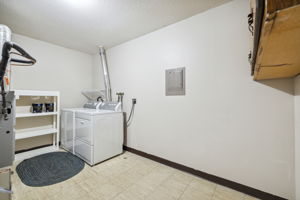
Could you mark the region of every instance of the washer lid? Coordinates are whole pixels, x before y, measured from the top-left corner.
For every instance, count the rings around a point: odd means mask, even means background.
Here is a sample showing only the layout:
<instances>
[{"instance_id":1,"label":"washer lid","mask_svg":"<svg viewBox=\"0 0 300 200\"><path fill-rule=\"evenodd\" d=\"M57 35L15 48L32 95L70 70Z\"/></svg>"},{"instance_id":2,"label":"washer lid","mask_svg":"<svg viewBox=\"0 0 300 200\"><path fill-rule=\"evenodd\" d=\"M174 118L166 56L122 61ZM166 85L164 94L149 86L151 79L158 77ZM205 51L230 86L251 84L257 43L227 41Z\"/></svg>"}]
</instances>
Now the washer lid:
<instances>
[{"instance_id":1,"label":"washer lid","mask_svg":"<svg viewBox=\"0 0 300 200\"><path fill-rule=\"evenodd\" d=\"M103 102L91 101L86 103L85 103L83 107L85 108L94 109L98 109L99 107L102 103Z\"/></svg>"},{"instance_id":2,"label":"washer lid","mask_svg":"<svg viewBox=\"0 0 300 200\"><path fill-rule=\"evenodd\" d=\"M93 109L83 108L65 108L61 110L64 111L74 111L72 112L78 111L91 110Z\"/></svg>"},{"instance_id":3,"label":"washer lid","mask_svg":"<svg viewBox=\"0 0 300 200\"><path fill-rule=\"evenodd\" d=\"M118 113L120 112L117 112L109 110L105 110L91 109L86 109L84 110L76 110L76 113L82 113L90 115L94 115L105 114Z\"/></svg>"}]
</instances>

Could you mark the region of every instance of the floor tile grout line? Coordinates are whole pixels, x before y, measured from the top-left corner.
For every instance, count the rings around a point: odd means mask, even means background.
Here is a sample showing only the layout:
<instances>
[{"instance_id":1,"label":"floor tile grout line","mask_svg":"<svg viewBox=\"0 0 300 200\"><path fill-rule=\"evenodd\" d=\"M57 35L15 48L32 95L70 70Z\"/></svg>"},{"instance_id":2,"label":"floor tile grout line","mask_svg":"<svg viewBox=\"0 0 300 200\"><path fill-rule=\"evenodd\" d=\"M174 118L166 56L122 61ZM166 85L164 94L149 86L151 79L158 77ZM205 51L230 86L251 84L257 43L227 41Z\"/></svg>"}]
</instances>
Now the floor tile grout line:
<instances>
[{"instance_id":1,"label":"floor tile grout line","mask_svg":"<svg viewBox=\"0 0 300 200\"><path fill-rule=\"evenodd\" d=\"M153 189L153 192L156 191L156 190L159 186L163 184L163 182L165 182L174 172L172 174L168 175L168 177L161 183L154 188L156 189ZM158 169L158 166L157 167Z\"/></svg>"},{"instance_id":2,"label":"floor tile grout line","mask_svg":"<svg viewBox=\"0 0 300 200\"><path fill-rule=\"evenodd\" d=\"M244 200L245 200L247 196L247 194L244 194L243 198L241 199Z\"/></svg>"},{"instance_id":3,"label":"floor tile grout line","mask_svg":"<svg viewBox=\"0 0 300 200\"><path fill-rule=\"evenodd\" d=\"M133 183L132 185L121 192L116 196L113 198L115 198L122 193L123 193L129 190L131 187L136 186L137 186L137 183ZM153 167L153 170L157 168L158 168L158 166L154 166L156 167ZM143 177L144 178L146 175L143 176ZM128 172L130 170L129 168ZM111 200L113 200L112 198ZM125 172L124 171L124 173L125 173Z\"/></svg>"},{"instance_id":4,"label":"floor tile grout line","mask_svg":"<svg viewBox=\"0 0 300 200\"><path fill-rule=\"evenodd\" d=\"M103 176L107 178L108 178L108 182L109 182L114 185L116 185L121 188L124 189L118 193L109 200L112 200L118 196L122 193L126 192L124 191L128 191L128 189L134 185L135 185L134 183L130 186L127 188L126 189L120 186L119 186L116 184L112 182L111 181L111 177L109 177L102 175ZM127 170L123 172L118 175L119 176L129 171L130 170L132 169L131 168L127 169ZM95 170L94 170L96 173L101 175L100 172L99 172Z\"/></svg>"},{"instance_id":5,"label":"floor tile grout line","mask_svg":"<svg viewBox=\"0 0 300 200\"><path fill-rule=\"evenodd\" d=\"M152 190L155 191L160 185L164 184L162 183L166 181L175 173L175 169L168 177L169 178L167 178L161 183ZM175 199L180 199L183 194L188 186L191 184L192 180L194 177L193 177L190 182L188 185L187 183L187 185L179 197ZM149 160L154 163L155 163L159 164L153 168L153 170L158 168L161 163L148 159L146 160ZM169 168L173 169L172 168L166 165L163 166L167 166L165 167ZM144 157L139 156L142 158ZM178 171L182 172L181 170ZM128 187L127 191L129 189Z\"/></svg>"},{"instance_id":6,"label":"floor tile grout line","mask_svg":"<svg viewBox=\"0 0 300 200\"><path fill-rule=\"evenodd\" d=\"M94 172L96 172L96 173L106 177L107 178L111 178L104 175L100 174L101 173L91 167ZM118 176L129 171L131 169L129 168L130 169L125 170L127 171L121 172L122 173L118 175Z\"/></svg>"},{"instance_id":7,"label":"floor tile grout line","mask_svg":"<svg viewBox=\"0 0 300 200\"><path fill-rule=\"evenodd\" d=\"M120 175L125 173L129 171L130 170L132 169L130 168L128 169L120 174ZM159 166L155 166L154 168L158 167ZM142 157L141 157L141 158L145 159ZM124 155L123 153L122 155ZM132 156L132 155L131 154L131 156ZM147 160L148 160L148 159L147 158ZM153 161L152 160L152 162L153 162Z\"/></svg>"},{"instance_id":8,"label":"floor tile grout line","mask_svg":"<svg viewBox=\"0 0 300 200\"><path fill-rule=\"evenodd\" d=\"M215 195L217 188L218 184L216 184L214 188L214 190L210 199L210 200L214 200L212 199L216 196Z\"/></svg>"},{"instance_id":9,"label":"floor tile grout line","mask_svg":"<svg viewBox=\"0 0 300 200\"><path fill-rule=\"evenodd\" d=\"M181 194L177 199L177 200L181 200L180 199L183 195L187 189L191 184L193 180L193 177L192 177L188 184L187 184L185 188Z\"/></svg>"}]
</instances>

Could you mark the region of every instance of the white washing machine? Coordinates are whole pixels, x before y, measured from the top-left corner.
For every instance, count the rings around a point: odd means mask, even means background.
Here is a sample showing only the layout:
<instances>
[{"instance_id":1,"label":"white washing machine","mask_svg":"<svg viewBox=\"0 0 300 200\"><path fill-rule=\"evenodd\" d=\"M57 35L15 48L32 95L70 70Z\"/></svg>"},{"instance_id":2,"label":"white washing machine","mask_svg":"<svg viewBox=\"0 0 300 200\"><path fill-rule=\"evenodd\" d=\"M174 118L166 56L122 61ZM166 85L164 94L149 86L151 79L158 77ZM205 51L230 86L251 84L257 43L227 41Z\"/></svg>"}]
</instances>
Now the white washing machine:
<instances>
[{"instance_id":1,"label":"white washing machine","mask_svg":"<svg viewBox=\"0 0 300 200\"><path fill-rule=\"evenodd\" d=\"M84 105L84 108L64 109L62 110L61 127L61 146L66 150L81 158L91 165L94 165L117 155L123 153L123 141L124 137L123 132L123 114L121 110L121 103L117 102L89 102Z\"/></svg>"}]
</instances>

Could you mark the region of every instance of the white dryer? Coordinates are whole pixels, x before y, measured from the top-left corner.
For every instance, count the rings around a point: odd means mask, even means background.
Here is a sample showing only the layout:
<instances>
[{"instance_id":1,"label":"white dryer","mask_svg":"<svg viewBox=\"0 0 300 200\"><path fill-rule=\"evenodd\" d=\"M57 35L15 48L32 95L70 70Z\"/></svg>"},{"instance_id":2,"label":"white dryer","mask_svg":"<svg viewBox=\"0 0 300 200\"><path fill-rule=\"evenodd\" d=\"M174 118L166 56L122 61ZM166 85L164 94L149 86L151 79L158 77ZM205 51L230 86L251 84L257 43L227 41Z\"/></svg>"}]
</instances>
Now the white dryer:
<instances>
[{"instance_id":1,"label":"white dryer","mask_svg":"<svg viewBox=\"0 0 300 200\"><path fill-rule=\"evenodd\" d=\"M123 132L123 114L121 110L121 103L117 102L90 102L86 104L85 103L84 108L62 109L61 137L61 146L66 150L81 158L91 165L94 165L117 155L123 153L123 141L124 137Z\"/></svg>"}]
</instances>

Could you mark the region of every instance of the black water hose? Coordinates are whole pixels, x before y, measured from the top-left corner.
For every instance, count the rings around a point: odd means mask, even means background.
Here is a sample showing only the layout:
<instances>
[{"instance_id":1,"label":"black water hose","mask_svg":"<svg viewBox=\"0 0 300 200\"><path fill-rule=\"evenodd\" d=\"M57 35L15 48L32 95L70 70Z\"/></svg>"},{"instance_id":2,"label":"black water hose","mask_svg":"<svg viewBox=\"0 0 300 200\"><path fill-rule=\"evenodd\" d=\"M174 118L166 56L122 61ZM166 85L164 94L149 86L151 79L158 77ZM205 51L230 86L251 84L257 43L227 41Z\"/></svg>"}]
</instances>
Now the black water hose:
<instances>
[{"instance_id":1,"label":"black water hose","mask_svg":"<svg viewBox=\"0 0 300 200\"><path fill-rule=\"evenodd\" d=\"M31 56L22 48L16 44L11 42L5 42L2 49L2 58L0 64L0 84L2 83L10 57L10 52L13 48L14 49L20 54L17 55L19 55L27 59L29 60L24 60L12 58L10 61L12 64L17 63L29 65L29 66L35 64L36 62L36 60Z\"/></svg>"},{"instance_id":2,"label":"black water hose","mask_svg":"<svg viewBox=\"0 0 300 200\"><path fill-rule=\"evenodd\" d=\"M32 65L36 63L36 60L31 56L22 48L16 44L14 43L10 43L12 44L12 48L18 51L22 57L27 58L28 60L12 59L11 60L12 62L23 63L31 64Z\"/></svg>"},{"instance_id":3,"label":"black water hose","mask_svg":"<svg viewBox=\"0 0 300 200\"><path fill-rule=\"evenodd\" d=\"M101 101L102 103L104 101L102 97L103 96L99 96L97 99L97 102Z\"/></svg>"},{"instance_id":4,"label":"black water hose","mask_svg":"<svg viewBox=\"0 0 300 200\"><path fill-rule=\"evenodd\" d=\"M135 105L136 103L136 99L132 99L132 104L130 114L127 121L126 122L127 127L129 127L131 124L134 114Z\"/></svg>"}]
</instances>

